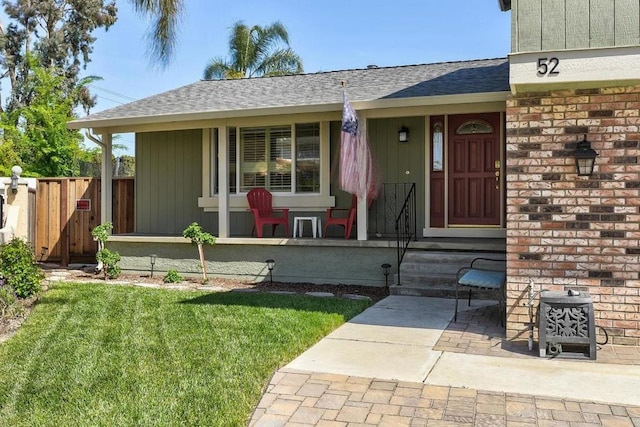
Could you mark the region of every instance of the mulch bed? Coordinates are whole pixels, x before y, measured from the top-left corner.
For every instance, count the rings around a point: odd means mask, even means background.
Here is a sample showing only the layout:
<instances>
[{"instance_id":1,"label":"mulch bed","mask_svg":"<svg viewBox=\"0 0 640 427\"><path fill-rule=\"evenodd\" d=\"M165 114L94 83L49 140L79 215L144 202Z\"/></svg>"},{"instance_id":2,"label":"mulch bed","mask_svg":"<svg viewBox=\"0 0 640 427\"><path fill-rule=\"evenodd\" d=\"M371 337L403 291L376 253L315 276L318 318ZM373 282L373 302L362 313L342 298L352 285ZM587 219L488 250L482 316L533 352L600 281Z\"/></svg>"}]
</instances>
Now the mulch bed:
<instances>
[{"instance_id":1,"label":"mulch bed","mask_svg":"<svg viewBox=\"0 0 640 427\"><path fill-rule=\"evenodd\" d=\"M385 287L373 286L346 285L276 282L253 282L245 280L215 277L211 276L208 285L203 285L201 277L185 277L181 283L163 283L163 275L159 274L152 278L148 275L142 275L127 273L123 273L113 281L137 284L151 284L162 287L169 287L177 285L193 289L206 289L209 285L213 288L222 288L230 290L239 289L254 289L261 292L271 292L278 291L302 294L309 292L331 292L337 297L341 297L346 294L360 295L369 297L374 304L389 295ZM84 270L63 270L67 273L65 277L71 280L82 281L92 281L97 282L104 281L103 274L95 274L88 268Z\"/></svg>"}]
</instances>

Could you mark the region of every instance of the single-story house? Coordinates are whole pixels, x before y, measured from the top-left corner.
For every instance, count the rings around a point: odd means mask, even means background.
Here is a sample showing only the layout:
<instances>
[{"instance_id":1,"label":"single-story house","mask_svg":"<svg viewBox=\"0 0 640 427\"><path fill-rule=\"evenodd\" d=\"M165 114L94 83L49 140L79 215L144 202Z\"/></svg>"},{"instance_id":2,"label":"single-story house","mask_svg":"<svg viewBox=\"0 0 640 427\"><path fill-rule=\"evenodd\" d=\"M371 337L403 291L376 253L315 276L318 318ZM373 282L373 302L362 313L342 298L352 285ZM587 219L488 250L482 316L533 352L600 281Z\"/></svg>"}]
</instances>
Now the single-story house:
<instances>
[{"instance_id":1,"label":"single-story house","mask_svg":"<svg viewBox=\"0 0 640 427\"><path fill-rule=\"evenodd\" d=\"M134 235L113 236L109 243L122 253L124 268L145 269L152 250L177 269L195 261L179 235L194 220L220 238L206 258L213 260L209 270L259 276L265 272L264 259L275 258L278 280L383 285L382 262L398 268L392 218L398 213L409 187L415 184L415 239L409 245L409 251L439 250L504 252L507 260L507 336L526 339L528 314L522 303L532 280L536 289L581 289L592 294L597 324L608 329L614 343L640 344L640 29L639 2L512 0L499 3L512 14L512 51L507 58L359 69L277 77L199 82L70 122L69 128L89 129L103 141L103 159L110 159L112 134L130 132L136 133L136 222ZM349 207L351 195L341 192L336 184L344 90L363 123L384 187L381 199L368 209L367 200L358 200L357 238L346 240L337 228L323 239L252 238L253 219L247 209L246 191L263 186L274 194L274 207L289 208L293 216L316 216L322 220L328 207ZM593 172L585 176L577 174L575 150L584 139L598 154ZM102 189L103 221L111 217L108 185ZM104 167L103 182L109 182L110 170ZM408 131L408 138L399 139L399 132Z\"/></svg>"}]
</instances>

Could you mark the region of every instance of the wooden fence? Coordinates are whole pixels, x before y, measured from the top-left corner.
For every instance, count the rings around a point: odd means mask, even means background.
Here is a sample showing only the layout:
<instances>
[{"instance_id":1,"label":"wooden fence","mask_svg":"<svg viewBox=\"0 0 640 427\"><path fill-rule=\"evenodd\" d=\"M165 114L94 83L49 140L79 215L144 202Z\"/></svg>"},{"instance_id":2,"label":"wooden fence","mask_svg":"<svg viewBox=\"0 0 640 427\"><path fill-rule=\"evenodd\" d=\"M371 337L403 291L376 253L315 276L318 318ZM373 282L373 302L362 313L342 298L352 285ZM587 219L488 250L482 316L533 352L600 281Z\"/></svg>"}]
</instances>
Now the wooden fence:
<instances>
[{"instance_id":1,"label":"wooden fence","mask_svg":"<svg viewBox=\"0 0 640 427\"><path fill-rule=\"evenodd\" d=\"M94 263L97 246L91 235L91 230L101 223L101 184L99 178L43 178L38 180L36 194L36 236L34 249L39 260L49 262L56 262L66 265L70 263ZM134 178L113 178L113 214L114 234L129 233L134 232Z\"/></svg>"}]
</instances>

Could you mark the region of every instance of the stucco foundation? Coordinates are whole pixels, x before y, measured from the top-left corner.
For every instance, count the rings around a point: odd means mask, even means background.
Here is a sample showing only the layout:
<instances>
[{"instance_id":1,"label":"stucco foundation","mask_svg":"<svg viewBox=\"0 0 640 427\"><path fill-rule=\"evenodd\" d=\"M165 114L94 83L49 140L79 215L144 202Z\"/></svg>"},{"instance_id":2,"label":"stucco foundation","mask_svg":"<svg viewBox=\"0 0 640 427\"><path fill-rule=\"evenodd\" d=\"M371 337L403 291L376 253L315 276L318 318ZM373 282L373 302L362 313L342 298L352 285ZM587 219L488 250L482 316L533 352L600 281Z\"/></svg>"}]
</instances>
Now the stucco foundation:
<instances>
[{"instance_id":1,"label":"stucco foundation","mask_svg":"<svg viewBox=\"0 0 640 427\"><path fill-rule=\"evenodd\" d=\"M350 241L340 245L335 245L330 241L318 240L312 243L290 239L219 239L215 245L205 247L207 270L210 276L237 278L255 281L269 280L265 260L270 258L276 261L273 276L274 281L303 283L330 284L344 284L374 286L384 286L384 278L380 264L387 263L395 264L396 249L386 244L375 247L361 247L357 241ZM154 269L154 274L163 275L171 268L182 274L193 275L201 274L196 246L190 244L188 240L177 237L125 237L113 236L107 244L108 248L119 252L123 260L118 264L125 272L150 272L150 254L157 254L157 259Z\"/></svg>"}]
</instances>

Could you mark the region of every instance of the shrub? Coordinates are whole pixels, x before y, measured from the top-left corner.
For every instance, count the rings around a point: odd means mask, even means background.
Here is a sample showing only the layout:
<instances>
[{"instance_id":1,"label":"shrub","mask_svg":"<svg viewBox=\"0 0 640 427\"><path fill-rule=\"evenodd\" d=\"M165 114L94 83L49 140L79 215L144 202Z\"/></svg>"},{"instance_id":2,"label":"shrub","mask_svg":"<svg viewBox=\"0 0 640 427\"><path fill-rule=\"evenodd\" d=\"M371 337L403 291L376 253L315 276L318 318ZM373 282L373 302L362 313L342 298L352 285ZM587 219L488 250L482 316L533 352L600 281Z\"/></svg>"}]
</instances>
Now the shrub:
<instances>
[{"instance_id":1,"label":"shrub","mask_svg":"<svg viewBox=\"0 0 640 427\"><path fill-rule=\"evenodd\" d=\"M121 270L117 265L121 258L118 252L104 248L96 253L96 259L104 265L104 270L105 278L113 279L117 278L120 274Z\"/></svg>"},{"instance_id":2,"label":"shrub","mask_svg":"<svg viewBox=\"0 0 640 427\"><path fill-rule=\"evenodd\" d=\"M10 286L18 298L27 298L38 293L41 289L41 283L44 278L44 274L37 264L34 253L26 242L18 238L14 238L10 242L0 245L0 273L4 278L5 281L4 286Z\"/></svg>"},{"instance_id":3,"label":"shrub","mask_svg":"<svg viewBox=\"0 0 640 427\"><path fill-rule=\"evenodd\" d=\"M180 282L184 279L183 278L176 270L170 269L164 277L163 280L164 283L175 283Z\"/></svg>"}]
</instances>

